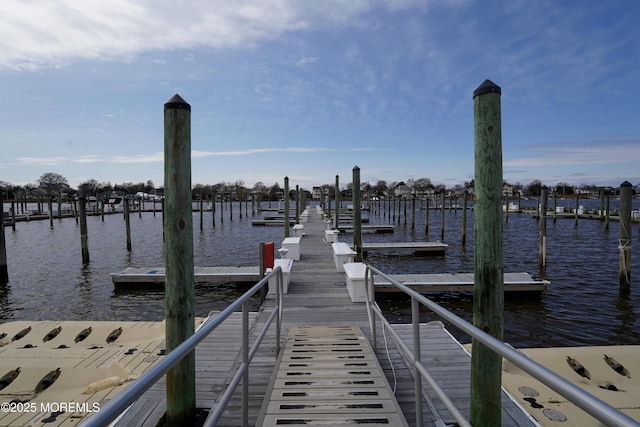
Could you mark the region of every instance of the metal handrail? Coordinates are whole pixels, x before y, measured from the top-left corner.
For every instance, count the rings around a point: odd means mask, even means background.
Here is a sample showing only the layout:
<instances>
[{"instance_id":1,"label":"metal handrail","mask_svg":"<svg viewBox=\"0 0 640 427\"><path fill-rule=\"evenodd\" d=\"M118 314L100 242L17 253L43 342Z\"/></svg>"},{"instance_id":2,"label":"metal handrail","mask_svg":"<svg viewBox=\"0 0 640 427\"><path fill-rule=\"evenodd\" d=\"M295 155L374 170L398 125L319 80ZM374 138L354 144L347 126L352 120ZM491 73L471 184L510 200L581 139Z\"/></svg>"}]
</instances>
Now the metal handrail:
<instances>
[{"instance_id":1,"label":"metal handrail","mask_svg":"<svg viewBox=\"0 0 640 427\"><path fill-rule=\"evenodd\" d=\"M198 344L219 326L234 312L241 306L243 311L243 320L242 347L243 361L239 370L240 378L248 376L248 366L273 319L276 318L276 358L279 353L283 296L282 298L283 276L282 270L280 266L276 267L255 285L215 317L205 322L195 333L166 355L163 360L159 362L139 377L128 387L100 408L99 412L94 413L81 423L78 427L101 427L109 424L126 411L128 407L189 353L195 349ZM277 280L276 293L276 304L260 335L251 350L248 349L248 317L247 302L252 295L268 284L269 279L275 276ZM216 411L211 412L207 422L212 415L225 407L239 382L236 376L220 399L223 403L216 407ZM248 412L248 398L243 391L243 414ZM243 415L243 424L247 425L246 419ZM248 385L248 380L243 382Z\"/></svg>"},{"instance_id":2,"label":"metal handrail","mask_svg":"<svg viewBox=\"0 0 640 427\"><path fill-rule=\"evenodd\" d=\"M420 360L419 319L418 303L423 305L459 329L526 372L573 403L592 416L606 425L640 426L639 422L573 384L542 365L536 362L499 340L481 330L410 288L372 266L366 265L365 278L366 302L374 349L376 345L376 336L375 315L394 337L404 351L414 362L415 371L423 375L427 373ZM411 297L414 347L416 351L411 352L392 328L371 296L375 296L374 281L374 274L378 275L406 294ZM422 398L421 389L416 384L416 405L420 407ZM422 412L416 409L417 420L421 420ZM451 414L460 422L457 418L455 409ZM435 390L438 395L445 392L441 390ZM416 375L416 382L419 382L421 377ZM443 402L450 409L446 398ZM431 385L431 381L427 375L427 380ZM469 425L465 419L464 425Z\"/></svg>"}]
</instances>

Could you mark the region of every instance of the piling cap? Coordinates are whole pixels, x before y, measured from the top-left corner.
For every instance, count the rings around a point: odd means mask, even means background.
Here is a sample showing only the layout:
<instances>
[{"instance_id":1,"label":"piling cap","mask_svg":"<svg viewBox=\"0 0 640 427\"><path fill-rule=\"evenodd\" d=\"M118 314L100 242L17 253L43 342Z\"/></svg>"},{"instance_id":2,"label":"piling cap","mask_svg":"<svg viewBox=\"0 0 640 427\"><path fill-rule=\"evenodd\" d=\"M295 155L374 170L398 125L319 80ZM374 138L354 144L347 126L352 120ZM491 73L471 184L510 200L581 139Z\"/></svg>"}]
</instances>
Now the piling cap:
<instances>
[{"instance_id":1,"label":"piling cap","mask_svg":"<svg viewBox=\"0 0 640 427\"><path fill-rule=\"evenodd\" d=\"M476 96L488 93L496 93L500 95L501 95L501 88L490 80L486 79L473 93L473 98L477 97Z\"/></svg>"},{"instance_id":2,"label":"piling cap","mask_svg":"<svg viewBox=\"0 0 640 427\"><path fill-rule=\"evenodd\" d=\"M632 187L632 184L630 182L626 181L624 181L621 185L621 187Z\"/></svg>"},{"instance_id":3,"label":"piling cap","mask_svg":"<svg viewBox=\"0 0 640 427\"><path fill-rule=\"evenodd\" d=\"M189 111L191 111L191 106L181 97L177 94L176 93L173 97L164 104L164 110L171 109L183 109Z\"/></svg>"}]
</instances>

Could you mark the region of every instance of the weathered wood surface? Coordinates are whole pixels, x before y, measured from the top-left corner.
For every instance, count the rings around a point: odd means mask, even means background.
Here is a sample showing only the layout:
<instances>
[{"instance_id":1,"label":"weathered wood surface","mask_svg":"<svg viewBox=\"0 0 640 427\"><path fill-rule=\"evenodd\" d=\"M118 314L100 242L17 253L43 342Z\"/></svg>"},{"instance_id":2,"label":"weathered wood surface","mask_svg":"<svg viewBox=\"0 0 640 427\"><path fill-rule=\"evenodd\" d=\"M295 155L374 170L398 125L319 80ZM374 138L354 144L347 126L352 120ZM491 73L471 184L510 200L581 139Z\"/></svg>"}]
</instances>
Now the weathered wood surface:
<instances>
[{"instance_id":1,"label":"weathered wood surface","mask_svg":"<svg viewBox=\"0 0 640 427\"><path fill-rule=\"evenodd\" d=\"M221 266L217 267L194 267L194 283L219 282L257 282L260 278L258 266ZM111 273L111 277L114 284L127 283L156 283L160 284L165 282L165 271L164 267L129 267L117 273Z\"/></svg>"}]
</instances>

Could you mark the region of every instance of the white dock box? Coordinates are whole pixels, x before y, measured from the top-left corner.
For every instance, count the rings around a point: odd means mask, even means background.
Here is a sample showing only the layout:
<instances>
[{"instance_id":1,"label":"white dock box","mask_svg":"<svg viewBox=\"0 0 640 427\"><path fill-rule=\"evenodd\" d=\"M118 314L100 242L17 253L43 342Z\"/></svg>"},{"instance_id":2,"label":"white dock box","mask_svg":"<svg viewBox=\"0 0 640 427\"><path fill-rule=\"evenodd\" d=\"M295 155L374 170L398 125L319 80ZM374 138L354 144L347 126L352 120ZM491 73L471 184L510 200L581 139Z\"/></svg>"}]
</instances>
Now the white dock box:
<instances>
[{"instance_id":1,"label":"white dock box","mask_svg":"<svg viewBox=\"0 0 640 427\"><path fill-rule=\"evenodd\" d=\"M287 259L296 260L300 260L300 245L301 237L288 237L283 240L282 244L282 248L289 250L286 256Z\"/></svg>"},{"instance_id":2,"label":"white dock box","mask_svg":"<svg viewBox=\"0 0 640 427\"><path fill-rule=\"evenodd\" d=\"M340 272L344 271L343 268L343 264L350 262L357 253L351 249L349 245L343 242L336 242L332 243L332 247L334 254L334 262L336 267L336 271Z\"/></svg>"},{"instance_id":3,"label":"white dock box","mask_svg":"<svg viewBox=\"0 0 640 427\"><path fill-rule=\"evenodd\" d=\"M297 224L293 226L294 237L302 237L303 235L304 225L302 224Z\"/></svg>"},{"instance_id":4,"label":"white dock box","mask_svg":"<svg viewBox=\"0 0 640 427\"><path fill-rule=\"evenodd\" d=\"M331 243L337 242L338 240L339 230L328 229L326 230L325 231L325 241Z\"/></svg>"},{"instance_id":5,"label":"white dock box","mask_svg":"<svg viewBox=\"0 0 640 427\"><path fill-rule=\"evenodd\" d=\"M288 289L290 280L290 275L293 264L293 260L289 259L275 259L274 262L274 267L281 267L283 276L283 292L284 294L288 293ZM276 293L277 277L273 277L269 279L268 296L275 297Z\"/></svg>"},{"instance_id":6,"label":"white dock box","mask_svg":"<svg viewBox=\"0 0 640 427\"><path fill-rule=\"evenodd\" d=\"M365 274L366 270L366 264L362 263L357 263L345 263L343 266L346 276L346 284L348 292L352 302L366 302Z\"/></svg>"}]
</instances>

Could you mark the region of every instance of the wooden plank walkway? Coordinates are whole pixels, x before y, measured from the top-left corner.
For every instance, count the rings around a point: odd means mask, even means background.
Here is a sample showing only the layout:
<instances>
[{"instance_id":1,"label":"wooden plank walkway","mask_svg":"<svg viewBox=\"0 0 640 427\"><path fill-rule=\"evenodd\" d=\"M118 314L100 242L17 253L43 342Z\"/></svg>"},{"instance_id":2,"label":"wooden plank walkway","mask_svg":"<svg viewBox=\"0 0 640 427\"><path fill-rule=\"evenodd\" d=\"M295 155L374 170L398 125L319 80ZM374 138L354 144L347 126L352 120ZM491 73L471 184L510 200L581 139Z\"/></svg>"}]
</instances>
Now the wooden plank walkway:
<instances>
[{"instance_id":1,"label":"wooden plank walkway","mask_svg":"<svg viewBox=\"0 0 640 427\"><path fill-rule=\"evenodd\" d=\"M194 267L194 281L197 283L220 282L256 282L260 280L260 275L259 266L221 266L219 267ZM111 277L114 284L118 285L125 284L143 283L152 284L163 284L165 281L165 267L129 267L117 273L111 273Z\"/></svg>"},{"instance_id":2,"label":"wooden plank walkway","mask_svg":"<svg viewBox=\"0 0 640 427\"><path fill-rule=\"evenodd\" d=\"M289 292L284 296L283 337L292 328L308 326L334 326L359 327L371 339L365 303L351 303L345 284L345 273L336 272L330 243L324 242L325 224L313 210L305 227L305 236L302 240L302 256L291 272ZM206 338L196 352L197 404L198 408L207 408L215 405L241 361L239 352L240 340L240 313L235 313L221 328ZM423 355L431 362L439 382L447 391L452 393L463 411L468 411L470 358L458 343L440 326L426 326L422 335ZM379 362L409 425L415 425L415 417L412 372L392 341L385 344L379 335L377 352ZM272 327L258 350L249 370L249 424L254 425L258 419L276 367L275 332ZM155 427L164 408L164 386L160 382L130 409L131 416L121 419L117 426L142 426ZM241 424L241 396L238 388L217 425L235 427ZM446 410L439 408L439 403L425 392L425 396L434 402L423 406L424 426L442 425L439 420L453 420ZM503 411L503 426L533 425L506 396ZM252 319L252 331L260 331L274 303L273 299L267 299L258 313ZM410 336L411 325L395 325L404 335Z\"/></svg>"},{"instance_id":3,"label":"wooden plank walkway","mask_svg":"<svg viewBox=\"0 0 640 427\"><path fill-rule=\"evenodd\" d=\"M355 326L290 327L285 345L271 382L269 391L256 425L260 426L324 424L343 425L354 424L408 426L368 341L359 327Z\"/></svg>"},{"instance_id":4,"label":"wooden plank walkway","mask_svg":"<svg viewBox=\"0 0 640 427\"><path fill-rule=\"evenodd\" d=\"M419 292L427 293L458 292L473 292L474 280L474 273L458 273L452 274L446 273L444 274L393 274L389 276ZM504 292L543 292L550 283L548 280L534 279L529 273L504 273ZM376 292L396 292L394 288L389 282L378 276L374 276L374 283L376 286Z\"/></svg>"}]
</instances>

